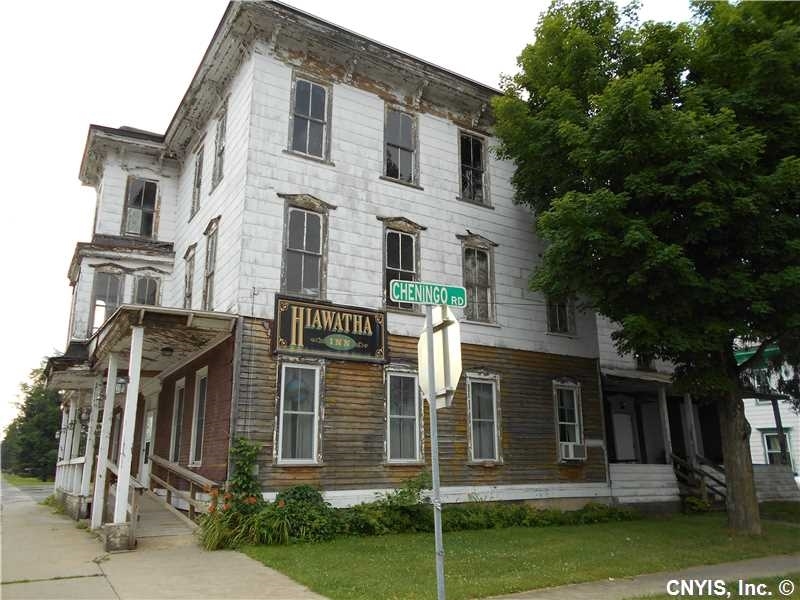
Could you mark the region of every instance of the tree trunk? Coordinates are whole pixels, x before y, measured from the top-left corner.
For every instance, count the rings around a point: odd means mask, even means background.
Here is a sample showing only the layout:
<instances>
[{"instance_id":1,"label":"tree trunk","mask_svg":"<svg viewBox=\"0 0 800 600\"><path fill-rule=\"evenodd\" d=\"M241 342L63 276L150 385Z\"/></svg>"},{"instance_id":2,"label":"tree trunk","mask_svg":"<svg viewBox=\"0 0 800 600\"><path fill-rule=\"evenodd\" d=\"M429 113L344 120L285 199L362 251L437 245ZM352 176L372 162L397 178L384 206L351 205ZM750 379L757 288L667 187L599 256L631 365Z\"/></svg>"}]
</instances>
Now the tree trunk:
<instances>
[{"instance_id":1,"label":"tree trunk","mask_svg":"<svg viewBox=\"0 0 800 600\"><path fill-rule=\"evenodd\" d=\"M721 398L718 404L721 434L727 489L727 497L726 501L729 527L737 533L755 535L762 534L757 497L755 488L749 444L750 427L745 418L743 401L739 394L734 392L727 397Z\"/></svg>"}]
</instances>

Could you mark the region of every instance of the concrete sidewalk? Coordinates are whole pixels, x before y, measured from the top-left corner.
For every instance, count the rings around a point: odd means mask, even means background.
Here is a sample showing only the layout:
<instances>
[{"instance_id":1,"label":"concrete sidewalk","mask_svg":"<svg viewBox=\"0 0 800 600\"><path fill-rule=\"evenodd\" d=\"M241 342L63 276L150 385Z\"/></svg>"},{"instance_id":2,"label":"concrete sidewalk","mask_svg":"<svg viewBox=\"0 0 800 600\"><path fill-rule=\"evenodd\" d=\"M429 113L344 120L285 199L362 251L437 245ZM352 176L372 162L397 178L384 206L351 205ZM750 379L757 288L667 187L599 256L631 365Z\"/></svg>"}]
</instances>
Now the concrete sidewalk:
<instances>
[{"instance_id":1,"label":"concrete sidewalk","mask_svg":"<svg viewBox=\"0 0 800 600\"><path fill-rule=\"evenodd\" d=\"M800 571L800 555L780 555L720 564L693 567L677 571L642 575L634 577L590 582L528 591L494 598L495 600L619 600L646 595L663 594L667 592L667 582L671 580L722 580L727 582L739 580L749 581L756 578L777 576ZM794 581L795 587L800 587L800 581ZM781 597L771 589L773 597ZM731 597L738 597L732 589Z\"/></svg>"},{"instance_id":2,"label":"concrete sidewalk","mask_svg":"<svg viewBox=\"0 0 800 600\"><path fill-rule=\"evenodd\" d=\"M23 490L3 483L2 512L0 523L2 581L0 596L4 599L82 599L137 600L171 598L200 599L249 599L253 598L288 599L322 598L285 576L238 552L228 551L207 552L201 549L191 535L143 538L135 552L104 554L100 541L87 531L76 528L76 522L39 504Z\"/></svg>"}]
</instances>

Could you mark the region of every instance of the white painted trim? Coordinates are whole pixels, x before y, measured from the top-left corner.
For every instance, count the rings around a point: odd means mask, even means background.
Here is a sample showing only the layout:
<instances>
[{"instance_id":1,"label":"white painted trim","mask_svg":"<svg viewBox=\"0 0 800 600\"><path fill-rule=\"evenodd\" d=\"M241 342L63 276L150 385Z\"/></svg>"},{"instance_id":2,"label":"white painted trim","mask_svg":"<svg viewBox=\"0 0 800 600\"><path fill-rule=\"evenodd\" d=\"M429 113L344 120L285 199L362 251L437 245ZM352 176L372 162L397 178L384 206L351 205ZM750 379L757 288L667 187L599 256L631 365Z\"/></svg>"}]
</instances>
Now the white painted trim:
<instances>
[{"instance_id":1,"label":"white painted trim","mask_svg":"<svg viewBox=\"0 0 800 600\"><path fill-rule=\"evenodd\" d=\"M319 446L318 441L320 409L319 411L320 399L320 378L321 366L295 362L284 362L281 366L278 443L277 452L277 464L282 465L314 465L320 463L318 454ZM282 457L282 444L284 425L284 389L286 380L286 376L285 372L287 367L292 368L313 370L315 374L314 409L314 417L313 422L314 428L312 440L313 445L312 452L312 459L288 459Z\"/></svg>"},{"instance_id":2,"label":"white painted trim","mask_svg":"<svg viewBox=\"0 0 800 600\"><path fill-rule=\"evenodd\" d=\"M466 373L467 401L468 448L469 456L469 461L473 463L497 463L502 461L500 450L500 436L498 399L499 389L499 376L495 374L479 373ZM472 383L490 383L492 388L493 416L494 448L494 456L491 458L476 458L474 454L472 406Z\"/></svg>"},{"instance_id":3,"label":"white painted trim","mask_svg":"<svg viewBox=\"0 0 800 600\"><path fill-rule=\"evenodd\" d=\"M193 411L191 433L190 451L188 465L194 467L198 467L202 465L202 461L203 439L206 428L205 416L208 397L208 367L205 366L195 372L194 384L193 403ZM199 392L199 381L204 378L206 379L206 386L203 410L203 418L204 422L203 429L203 435L199 441L200 445L199 460L195 460L195 453L197 442L197 425Z\"/></svg>"},{"instance_id":4,"label":"white painted trim","mask_svg":"<svg viewBox=\"0 0 800 600\"><path fill-rule=\"evenodd\" d=\"M553 382L553 400L556 441L556 454L558 462L585 462L587 458L579 459L564 459L561 454L560 421L558 406L558 390L562 389L572 391L575 404L578 440L574 443L585 446L585 436L582 409L581 386L579 382L565 379L555 379ZM588 452L584 454L588 457Z\"/></svg>"},{"instance_id":5,"label":"white painted trim","mask_svg":"<svg viewBox=\"0 0 800 600\"><path fill-rule=\"evenodd\" d=\"M115 503L114 523L127 523L128 499L131 478L132 448L136 422L142 358L144 328L140 326L132 326L128 375L129 380L127 385L123 417L120 455L118 469L117 487Z\"/></svg>"},{"instance_id":6,"label":"white painted trim","mask_svg":"<svg viewBox=\"0 0 800 600\"><path fill-rule=\"evenodd\" d=\"M183 390L183 404L181 412L181 416L182 418L186 407L186 396L185 394L186 380L184 376L175 382L172 409L171 428L170 443L168 451L168 457L171 462L179 462L180 454L180 446L178 449L178 456L173 456L174 445L177 429L183 423L178 423L176 410L178 399L178 394L179 390Z\"/></svg>"},{"instance_id":7,"label":"white painted trim","mask_svg":"<svg viewBox=\"0 0 800 600\"><path fill-rule=\"evenodd\" d=\"M441 488L441 497L443 503L454 503L473 502L477 498L488 501L534 500L568 498L610 499L609 488L605 481L595 483L564 483L469 486L446 486ZM335 507L345 507L376 500L382 495L395 491L392 487L380 489L332 490L322 492L324 499ZM263 492L262 497L268 501L275 501L276 492Z\"/></svg>"},{"instance_id":8,"label":"white painted trim","mask_svg":"<svg viewBox=\"0 0 800 600\"><path fill-rule=\"evenodd\" d=\"M389 367L386 372L385 392L386 396L386 459L388 464L418 464L421 459L421 446L420 423L421 419L420 410L421 403L419 393L418 377L416 371L403 370L402 368L393 368ZM414 388L415 424L414 428L415 434L415 457L404 459L392 459L390 455L391 447L390 427L391 423L390 412L390 380L392 376L397 377L413 378L414 382Z\"/></svg>"}]
</instances>

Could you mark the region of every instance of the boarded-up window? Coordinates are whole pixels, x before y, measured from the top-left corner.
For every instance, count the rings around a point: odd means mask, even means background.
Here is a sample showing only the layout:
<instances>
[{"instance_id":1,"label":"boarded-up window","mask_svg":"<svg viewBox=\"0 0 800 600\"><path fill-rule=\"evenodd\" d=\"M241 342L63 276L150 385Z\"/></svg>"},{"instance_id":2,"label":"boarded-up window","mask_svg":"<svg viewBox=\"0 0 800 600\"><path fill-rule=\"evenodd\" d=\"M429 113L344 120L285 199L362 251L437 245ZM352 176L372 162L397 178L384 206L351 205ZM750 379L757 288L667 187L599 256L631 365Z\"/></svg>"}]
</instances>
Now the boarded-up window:
<instances>
[{"instance_id":1,"label":"boarded-up window","mask_svg":"<svg viewBox=\"0 0 800 600\"><path fill-rule=\"evenodd\" d=\"M194 402L194 412L193 416L190 459L190 464L195 465L199 465L202 459L203 443L208 380L208 372L207 368L203 368L196 373L195 379Z\"/></svg>"},{"instance_id":2,"label":"boarded-up window","mask_svg":"<svg viewBox=\"0 0 800 600\"><path fill-rule=\"evenodd\" d=\"M288 292L311 296L319 297L321 292L322 267L323 227L322 215L295 207L290 207L288 213L288 228L286 237L287 241L284 270L284 290Z\"/></svg>"},{"instance_id":3,"label":"boarded-up window","mask_svg":"<svg viewBox=\"0 0 800 600\"><path fill-rule=\"evenodd\" d=\"M134 303L142 305L157 305L158 301L159 279L154 277L136 277L135 281L134 296Z\"/></svg>"},{"instance_id":4,"label":"boarded-up window","mask_svg":"<svg viewBox=\"0 0 800 600\"><path fill-rule=\"evenodd\" d=\"M497 460L498 456L497 451L496 388L494 380L468 380L470 415L471 447L471 460Z\"/></svg>"},{"instance_id":5,"label":"boarded-up window","mask_svg":"<svg viewBox=\"0 0 800 600\"><path fill-rule=\"evenodd\" d=\"M169 457L172 462L179 462L180 456L185 396L185 380L180 380L176 384L173 407L171 430L170 450Z\"/></svg>"},{"instance_id":6,"label":"boarded-up window","mask_svg":"<svg viewBox=\"0 0 800 600\"><path fill-rule=\"evenodd\" d=\"M460 133L460 163L461 199L481 204L486 203L484 152L484 141L479 137L465 133Z\"/></svg>"},{"instance_id":7,"label":"boarded-up window","mask_svg":"<svg viewBox=\"0 0 800 600\"><path fill-rule=\"evenodd\" d=\"M491 255L489 251L471 247L464 247L464 285L467 291L467 305L465 309L465 319L474 321L489 322L493 317L493 299L491 265Z\"/></svg>"},{"instance_id":8,"label":"boarded-up window","mask_svg":"<svg viewBox=\"0 0 800 600\"><path fill-rule=\"evenodd\" d=\"M122 302L123 283L124 279L123 275L114 273L102 272L95 272L93 286L93 298L92 302L89 335L93 334L114 312Z\"/></svg>"},{"instance_id":9,"label":"boarded-up window","mask_svg":"<svg viewBox=\"0 0 800 600\"><path fill-rule=\"evenodd\" d=\"M327 138L327 92L326 88L318 84L302 79L297 79L295 84L292 126L292 138L291 147L293 151L321 158L325 158Z\"/></svg>"},{"instance_id":10,"label":"boarded-up window","mask_svg":"<svg viewBox=\"0 0 800 600\"><path fill-rule=\"evenodd\" d=\"M395 302L390 299L390 284L391 280L412 281L417 281L417 266L416 235L393 230L387 229L386 234L385 279L385 288L386 306L403 309L414 309L413 304Z\"/></svg>"},{"instance_id":11,"label":"boarded-up window","mask_svg":"<svg viewBox=\"0 0 800 600\"><path fill-rule=\"evenodd\" d=\"M417 392L417 377L412 374L404 374L390 373L388 377L388 425L387 434L388 460L393 461L419 461L419 404Z\"/></svg>"},{"instance_id":12,"label":"boarded-up window","mask_svg":"<svg viewBox=\"0 0 800 600\"><path fill-rule=\"evenodd\" d=\"M397 110L389 109L386 114L385 133L385 177L408 183L416 183L415 162L416 140L414 116Z\"/></svg>"},{"instance_id":13,"label":"boarded-up window","mask_svg":"<svg viewBox=\"0 0 800 600\"><path fill-rule=\"evenodd\" d=\"M158 186L156 182L130 177L128 182L123 233L149 238L154 236L156 202L158 191Z\"/></svg>"},{"instance_id":14,"label":"boarded-up window","mask_svg":"<svg viewBox=\"0 0 800 600\"><path fill-rule=\"evenodd\" d=\"M295 365L282 365L281 399L279 455L280 460L290 462L316 462L319 381L319 370L315 367Z\"/></svg>"}]
</instances>

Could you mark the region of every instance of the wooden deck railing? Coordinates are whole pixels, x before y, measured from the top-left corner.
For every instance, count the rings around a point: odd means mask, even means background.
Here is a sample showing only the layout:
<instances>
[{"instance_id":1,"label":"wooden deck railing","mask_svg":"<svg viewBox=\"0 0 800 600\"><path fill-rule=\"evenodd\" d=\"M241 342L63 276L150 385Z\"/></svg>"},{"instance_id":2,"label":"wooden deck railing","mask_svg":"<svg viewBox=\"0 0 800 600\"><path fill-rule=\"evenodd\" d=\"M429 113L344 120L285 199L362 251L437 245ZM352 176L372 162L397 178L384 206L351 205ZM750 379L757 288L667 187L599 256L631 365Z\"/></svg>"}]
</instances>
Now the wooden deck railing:
<instances>
[{"instance_id":1,"label":"wooden deck railing","mask_svg":"<svg viewBox=\"0 0 800 600\"><path fill-rule=\"evenodd\" d=\"M151 487L163 487L166 491L166 503L171 505L173 497L177 497L188 504L189 517L194 521L198 513L206 513L211 502L197 499L197 492L199 491L211 494L214 490L219 491L220 484L204 477L182 466L156 455L150 455L153 466L150 477L151 481ZM188 490L180 489L175 486L179 480L188 483Z\"/></svg>"},{"instance_id":2,"label":"wooden deck railing","mask_svg":"<svg viewBox=\"0 0 800 600\"><path fill-rule=\"evenodd\" d=\"M726 500L727 490L724 473L719 466L704 457L697 455L698 462L707 468L696 467L683 458L672 453L674 469L678 480L682 487L688 492L699 496L706 501L713 500L712 494L721 500Z\"/></svg>"}]
</instances>

